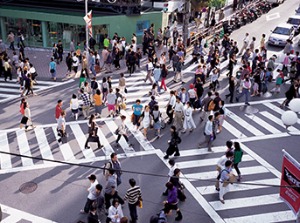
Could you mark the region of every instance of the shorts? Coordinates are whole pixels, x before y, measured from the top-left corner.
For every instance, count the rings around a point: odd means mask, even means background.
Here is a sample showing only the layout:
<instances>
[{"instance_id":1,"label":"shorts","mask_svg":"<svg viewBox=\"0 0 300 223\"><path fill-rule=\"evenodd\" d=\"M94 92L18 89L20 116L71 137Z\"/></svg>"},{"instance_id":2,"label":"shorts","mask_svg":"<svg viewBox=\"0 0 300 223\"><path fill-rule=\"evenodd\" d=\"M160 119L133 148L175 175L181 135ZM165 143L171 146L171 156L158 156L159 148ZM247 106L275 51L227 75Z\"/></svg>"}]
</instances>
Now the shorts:
<instances>
[{"instance_id":1,"label":"shorts","mask_svg":"<svg viewBox=\"0 0 300 223\"><path fill-rule=\"evenodd\" d=\"M115 105L113 104L107 104L108 110L109 111L115 111Z\"/></svg>"},{"instance_id":2,"label":"shorts","mask_svg":"<svg viewBox=\"0 0 300 223\"><path fill-rule=\"evenodd\" d=\"M24 116L23 116L20 123L26 125L28 121L28 117Z\"/></svg>"},{"instance_id":3,"label":"shorts","mask_svg":"<svg viewBox=\"0 0 300 223\"><path fill-rule=\"evenodd\" d=\"M134 125L140 126L140 121L139 123L140 115L135 115L134 113L133 124Z\"/></svg>"},{"instance_id":4,"label":"shorts","mask_svg":"<svg viewBox=\"0 0 300 223\"><path fill-rule=\"evenodd\" d=\"M71 109L71 110L73 114L77 114L78 113L78 109Z\"/></svg>"}]
</instances>

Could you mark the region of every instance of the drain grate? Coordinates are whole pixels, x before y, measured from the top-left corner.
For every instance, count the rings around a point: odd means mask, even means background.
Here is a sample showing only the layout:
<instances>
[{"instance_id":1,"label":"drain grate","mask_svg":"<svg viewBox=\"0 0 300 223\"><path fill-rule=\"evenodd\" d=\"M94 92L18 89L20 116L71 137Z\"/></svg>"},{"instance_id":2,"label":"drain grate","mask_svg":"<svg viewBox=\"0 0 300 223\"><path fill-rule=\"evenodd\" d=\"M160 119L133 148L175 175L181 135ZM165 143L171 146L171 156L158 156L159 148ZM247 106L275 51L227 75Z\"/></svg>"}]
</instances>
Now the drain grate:
<instances>
[{"instance_id":1,"label":"drain grate","mask_svg":"<svg viewBox=\"0 0 300 223\"><path fill-rule=\"evenodd\" d=\"M27 182L23 184L22 184L19 189L20 192L26 194L32 193L33 192L37 189L38 185L36 183L32 182Z\"/></svg>"}]
</instances>

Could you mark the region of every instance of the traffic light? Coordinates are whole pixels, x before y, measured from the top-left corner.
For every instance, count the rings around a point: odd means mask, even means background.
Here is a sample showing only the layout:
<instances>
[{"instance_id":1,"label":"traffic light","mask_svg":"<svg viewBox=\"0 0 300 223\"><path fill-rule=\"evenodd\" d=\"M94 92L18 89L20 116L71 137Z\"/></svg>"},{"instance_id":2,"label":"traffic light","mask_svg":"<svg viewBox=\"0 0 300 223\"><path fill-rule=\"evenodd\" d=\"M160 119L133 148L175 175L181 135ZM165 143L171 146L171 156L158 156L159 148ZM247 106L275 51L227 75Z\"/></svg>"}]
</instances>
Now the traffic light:
<instances>
[{"instance_id":1,"label":"traffic light","mask_svg":"<svg viewBox=\"0 0 300 223\"><path fill-rule=\"evenodd\" d=\"M164 3L163 8L163 12L168 12L168 3Z\"/></svg>"}]
</instances>

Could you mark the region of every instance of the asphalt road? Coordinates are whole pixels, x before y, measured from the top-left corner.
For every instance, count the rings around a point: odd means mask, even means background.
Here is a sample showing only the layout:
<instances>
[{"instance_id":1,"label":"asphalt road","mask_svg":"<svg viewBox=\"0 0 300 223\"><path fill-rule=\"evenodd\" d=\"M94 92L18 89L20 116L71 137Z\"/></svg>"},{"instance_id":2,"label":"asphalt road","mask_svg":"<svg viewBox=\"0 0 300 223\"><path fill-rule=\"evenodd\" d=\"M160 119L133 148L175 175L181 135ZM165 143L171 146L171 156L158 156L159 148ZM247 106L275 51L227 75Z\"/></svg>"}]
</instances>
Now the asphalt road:
<instances>
[{"instance_id":1,"label":"asphalt road","mask_svg":"<svg viewBox=\"0 0 300 223\"><path fill-rule=\"evenodd\" d=\"M155 214L162 206L164 186L168 169L162 157L167 148L167 141L170 136L168 126L162 133L162 137L155 141L153 132L149 132L150 144L143 140L140 133L131 133L130 140L134 146L130 149L124 141L118 150L111 144L115 139L113 132L120 120L103 119L99 120L101 136L105 146L105 151L96 150L84 151L82 144L87 132L87 122L81 119L76 123L67 115L69 138L69 142L62 147L57 144L53 128L55 129L54 108L58 99L64 99L63 108L68 108L71 95L77 92L77 81L41 91L37 97L28 98L34 122L39 127L25 134L17 129L20 118L19 112L19 101L14 99L0 105L1 123L0 139L2 151L28 155L38 158L48 158L70 162L77 165L54 164L36 159L30 160L14 156L1 156L0 184L1 188L0 193L2 208L6 222L45 222L74 223L87 218L78 212L84 205L87 194L88 181L85 177L94 172L100 183L104 184L101 168L112 150L118 152L123 169L133 173L123 173L123 182L119 188L120 195L124 195L129 186L128 179L134 177L142 188L144 207L139 212L139 222L148 222L151 215ZM278 106L290 84L285 84L280 94L266 98L251 98L251 107L245 108L242 103L231 104L227 107L230 112L224 125L224 129L213 144L213 153L208 153L205 147L198 149L198 143L204 140L203 131L203 123L199 122L199 111L192 115L198 127L193 133L186 133L181 135L183 141L180 145L181 156L175 160L183 174L182 179L186 187L187 201L179 204L184 217L182 223L203 222L269 222L273 221L292 222L293 216L286 205L278 197L278 189L281 167L283 148L299 161L300 157L298 147L299 136L290 136L280 121L282 111ZM241 164L244 184L234 185L232 191L225 195L225 206L218 201L218 195L214 189L215 167L216 160L225 152L225 142L230 139L241 142L245 155ZM287 0L284 4L270 11L268 15L279 13L279 18L267 21L265 14L256 21L232 33L231 37L238 40L242 39L246 31L252 36L259 37L286 19L297 5L297 1ZM143 83L142 78L144 74L139 72L127 79L129 87L128 105L138 97L144 101L149 99L146 95L151 85ZM26 189L35 189L32 193L25 194L20 192L20 186L27 182L34 182L38 188L31 187ZM184 72L186 80L192 80L195 64ZM161 105L166 105L167 93L163 93L159 100ZM283 49L271 47L268 54L279 53ZM221 89L226 86L227 80L224 74L222 76ZM167 87L176 89L182 86L170 82ZM300 126L298 122L291 131L299 132ZM249 184L255 182L266 186L259 188ZM125 215L130 215L126 204L124 210ZM174 212L168 222L174 222ZM223 97L226 90L220 90ZM83 168L82 164L90 166Z\"/></svg>"}]
</instances>

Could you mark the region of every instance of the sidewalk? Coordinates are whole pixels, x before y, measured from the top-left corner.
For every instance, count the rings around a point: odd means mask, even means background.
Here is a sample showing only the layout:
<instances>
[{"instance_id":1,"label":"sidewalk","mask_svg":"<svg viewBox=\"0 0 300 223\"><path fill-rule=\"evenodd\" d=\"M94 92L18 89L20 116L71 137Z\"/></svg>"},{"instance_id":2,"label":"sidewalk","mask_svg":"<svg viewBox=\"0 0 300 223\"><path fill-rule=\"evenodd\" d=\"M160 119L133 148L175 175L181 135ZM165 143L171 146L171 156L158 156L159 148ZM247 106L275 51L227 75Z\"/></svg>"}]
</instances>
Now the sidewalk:
<instances>
[{"instance_id":1,"label":"sidewalk","mask_svg":"<svg viewBox=\"0 0 300 223\"><path fill-rule=\"evenodd\" d=\"M30 61L35 67L37 71L38 75L37 79L41 80L45 80L47 81L51 80L51 75L49 71L49 67L50 59L52 56L52 49L26 47L25 50L25 57L29 57ZM66 79L67 67L65 61L66 55L67 57L67 52L65 52L63 56L63 61L59 64L57 66L57 75L58 81L62 81L65 77ZM225 7L225 17L230 17L228 16L232 15L233 11L231 7ZM195 21L191 22L189 25L190 32L196 31L196 28ZM123 59L121 62L122 71L126 71L126 67ZM177 24L177 27L180 33L182 33L182 24ZM11 59L12 57L12 51L9 49L7 49L9 55ZM111 75L118 73L122 72L121 71L117 71L119 72L113 72ZM218 22L218 12L216 12L216 18ZM172 30L175 26L171 26L170 29ZM201 31L201 27L198 31L198 32ZM157 52L158 54L162 52ZM18 50L15 51L18 53Z\"/></svg>"}]
</instances>

